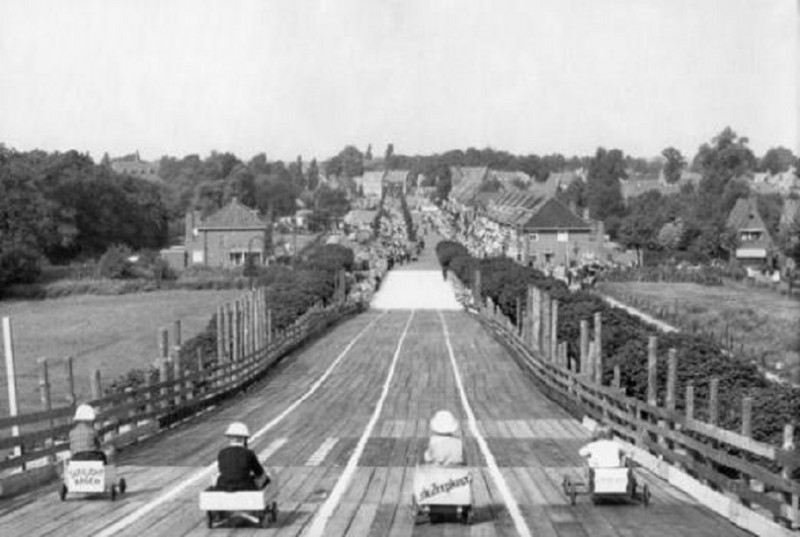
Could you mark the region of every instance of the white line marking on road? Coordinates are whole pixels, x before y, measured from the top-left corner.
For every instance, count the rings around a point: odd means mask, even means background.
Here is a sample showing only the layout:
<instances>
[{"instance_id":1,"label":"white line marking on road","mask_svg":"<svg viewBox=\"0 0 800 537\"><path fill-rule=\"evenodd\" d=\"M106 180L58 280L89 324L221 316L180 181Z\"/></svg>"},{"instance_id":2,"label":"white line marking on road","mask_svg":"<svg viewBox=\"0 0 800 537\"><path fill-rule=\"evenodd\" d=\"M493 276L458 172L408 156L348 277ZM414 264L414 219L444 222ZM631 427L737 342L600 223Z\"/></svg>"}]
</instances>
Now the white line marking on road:
<instances>
[{"instance_id":1,"label":"white line marking on road","mask_svg":"<svg viewBox=\"0 0 800 537\"><path fill-rule=\"evenodd\" d=\"M478 430L477 421L467 398L452 346L445 318L440 310L438 314L442 324L444 336L461 401L464 408L471 433L475 438L482 453L487 462L489 472L505 503L519 535L523 537L530 537L531 533L507 484L497 465L495 458L491 452L485 439Z\"/></svg>"},{"instance_id":2,"label":"white line marking on road","mask_svg":"<svg viewBox=\"0 0 800 537\"><path fill-rule=\"evenodd\" d=\"M96 534L96 537L109 537L118 533L161 505L173 499L197 482L213 473L217 468L216 460L177 484L167 491ZM251 435L251 441L259 438L282 421L302 403L317 391L322 384L330 375L335 368L361 337L376 323L386 315L383 313L377 317L358 333L312 386L299 398L275 418Z\"/></svg>"},{"instance_id":3,"label":"white line marking on road","mask_svg":"<svg viewBox=\"0 0 800 537\"><path fill-rule=\"evenodd\" d=\"M306 537L322 537L325 533L326 525L342 498L353 477L359 460L377 422L389 390L399 356L414 315L413 309L398 342L381 394L374 411L345 468L325 502L318 510L307 531L303 533Z\"/></svg>"},{"instance_id":4,"label":"white line marking on road","mask_svg":"<svg viewBox=\"0 0 800 537\"><path fill-rule=\"evenodd\" d=\"M259 453L258 458L261 461L265 461L268 459L284 445L288 442L288 438L282 437L275 440L268 445L268 447Z\"/></svg>"},{"instance_id":5,"label":"white line marking on road","mask_svg":"<svg viewBox=\"0 0 800 537\"><path fill-rule=\"evenodd\" d=\"M328 437L308 459L305 464L307 466L318 466L322 463L338 441L338 438L334 437Z\"/></svg>"}]
</instances>

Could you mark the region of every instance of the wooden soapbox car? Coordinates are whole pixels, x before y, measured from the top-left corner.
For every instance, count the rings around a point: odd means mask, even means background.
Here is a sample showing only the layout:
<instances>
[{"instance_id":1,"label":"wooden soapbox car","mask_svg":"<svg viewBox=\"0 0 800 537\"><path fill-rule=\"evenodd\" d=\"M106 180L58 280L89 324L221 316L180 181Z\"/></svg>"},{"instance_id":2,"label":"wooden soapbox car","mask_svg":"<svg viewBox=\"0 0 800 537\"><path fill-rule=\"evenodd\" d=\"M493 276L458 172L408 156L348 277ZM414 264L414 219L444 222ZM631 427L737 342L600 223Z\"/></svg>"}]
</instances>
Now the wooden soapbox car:
<instances>
[{"instance_id":1,"label":"wooden soapbox car","mask_svg":"<svg viewBox=\"0 0 800 537\"><path fill-rule=\"evenodd\" d=\"M455 518L466 524L472 524L472 469L462 466L452 466L418 465L415 470L413 485L412 506L415 524L420 513L428 516L431 523L444 518Z\"/></svg>"},{"instance_id":2,"label":"wooden soapbox car","mask_svg":"<svg viewBox=\"0 0 800 537\"><path fill-rule=\"evenodd\" d=\"M63 462L62 483L59 493L60 501L65 501L68 493L99 494L108 493L111 500L115 500L118 494L125 494L127 484L124 478L117 479L116 467L112 464L106 464L98 460L72 460L68 459Z\"/></svg>"},{"instance_id":3,"label":"wooden soapbox car","mask_svg":"<svg viewBox=\"0 0 800 537\"><path fill-rule=\"evenodd\" d=\"M619 500L630 499L635 501L639 499L646 508L650 502L650 491L648 485L644 483L640 493L630 460L624 466L614 467L604 467L588 468L588 483L580 481L572 481L568 476L564 476L562 487L565 494L570 500L571 505L575 505L577 496L581 494L588 494L593 504L597 504L600 500Z\"/></svg>"},{"instance_id":4,"label":"wooden soapbox car","mask_svg":"<svg viewBox=\"0 0 800 537\"><path fill-rule=\"evenodd\" d=\"M214 490L212 486L201 492L199 501L200 509L206 512L207 527L212 528L236 518L246 520L253 524L258 524L265 528L277 520L278 509L276 500L278 487L276 473L265 469L270 479L269 484L259 490L230 492ZM212 481L216 484L216 478Z\"/></svg>"}]
</instances>

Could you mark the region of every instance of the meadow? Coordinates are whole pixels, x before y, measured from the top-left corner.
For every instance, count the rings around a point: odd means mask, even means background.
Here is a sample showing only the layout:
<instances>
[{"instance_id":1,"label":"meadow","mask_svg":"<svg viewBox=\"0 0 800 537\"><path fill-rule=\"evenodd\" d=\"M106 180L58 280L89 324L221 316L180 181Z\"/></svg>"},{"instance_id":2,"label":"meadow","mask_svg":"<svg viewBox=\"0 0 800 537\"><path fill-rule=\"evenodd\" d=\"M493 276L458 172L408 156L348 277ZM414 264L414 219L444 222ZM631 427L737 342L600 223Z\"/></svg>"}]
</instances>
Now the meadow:
<instances>
[{"instance_id":1,"label":"meadow","mask_svg":"<svg viewBox=\"0 0 800 537\"><path fill-rule=\"evenodd\" d=\"M239 296L245 292L237 289L192 291L174 290L112 296L78 295L46 300L0 302L0 317L11 317L17 378L18 403L21 413L40 410L37 358L48 357L53 406L63 406L67 400L66 371L62 357L73 356L76 391L79 401L90 396L90 374L95 368L99 369L105 385L131 369L146 367L158 358L158 333L161 328L171 328L174 321L180 318L184 341L203 330L218 306ZM4 362L0 374L0 415L8 415L7 377Z\"/></svg>"},{"instance_id":2,"label":"meadow","mask_svg":"<svg viewBox=\"0 0 800 537\"><path fill-rule=\"evenodd\" d=\"M640 282L603 282L597 289L640 309L685 331L706 333L737 354L752 358L769 369L787 375L791 369L800 367L800 301L765 288L750 286L745 283L727 282L721 286L706 286L688 283Z\"/></svg>"}]
</instances>

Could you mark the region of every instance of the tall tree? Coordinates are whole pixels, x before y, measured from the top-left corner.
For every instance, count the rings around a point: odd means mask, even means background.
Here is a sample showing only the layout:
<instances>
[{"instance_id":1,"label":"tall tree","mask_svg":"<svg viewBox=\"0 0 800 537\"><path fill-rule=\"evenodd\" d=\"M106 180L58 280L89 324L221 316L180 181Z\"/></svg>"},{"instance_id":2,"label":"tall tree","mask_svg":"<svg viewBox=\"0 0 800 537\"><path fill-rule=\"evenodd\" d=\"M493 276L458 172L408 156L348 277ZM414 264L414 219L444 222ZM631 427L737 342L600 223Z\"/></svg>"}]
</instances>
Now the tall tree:
<instances>
[{"instance_id":1,"label":"tall tree","mask_svg":"<svg viewBox=\"0 0 800 537\"><path fill-rule=\"evenodd\" d=\"M682 172L686 165L686 161L685 159L679 150L673 147L666 147L661 154L666 160L663 170L665 179L667 183L672 184L676 183L680 180Z\"/></svg>"},{"instance_id":2,"label":"tall tree","mask_svg":"<svg viewBox=\"0 0 800 537\"><path fill-rule=\"evenodd\" d=\"M713 195L718 195L722 194L728 182L732 179L755 168L755 157L752 151L747 146L749 142L748 138L738 136L730 127L726 127L723 131L713 138L711 144L703 144L694 159L693 166L701 171L703 176L699 186L700 192L706 192Z\"/></svg>"},{"instance_id":3,"label":"tall tree","mask_svg":"<svg viewBox=\"0 0 800 537\"><path fill-rule=\"evenodd\" d=\"M315 191L319 184L319 171L317 161L315 157L310 163L306 179L306 186L309 191Z\"/></svg>"},{"instance_id":4,"label":"tall tree","mask_svg":"<svg viewBox=\"0 0 800 537\"><path fill-rule=\"evenodd\" d=\"M625 208L621 191L620 180L627 177L623 152L617 149L607 151L603 148L598 148L589 168L586 192L586 200L592 218L605 221L611 218L619 218L624 216ZM613 235L610 222L606 222L609 233Z\"/></svg>"},{"instance_id":5,"label":"tall tree","mask_svg":"<svg viewBox=\"0 0 800 537\"><path fill-rule=\"evenodd\" d=\"M780 173L787 171L791 167L797 167L797 159L791 150L781 146L769 149L761 160L759 166L760 169L774 175Z\"/></svg>"}]
</instances>

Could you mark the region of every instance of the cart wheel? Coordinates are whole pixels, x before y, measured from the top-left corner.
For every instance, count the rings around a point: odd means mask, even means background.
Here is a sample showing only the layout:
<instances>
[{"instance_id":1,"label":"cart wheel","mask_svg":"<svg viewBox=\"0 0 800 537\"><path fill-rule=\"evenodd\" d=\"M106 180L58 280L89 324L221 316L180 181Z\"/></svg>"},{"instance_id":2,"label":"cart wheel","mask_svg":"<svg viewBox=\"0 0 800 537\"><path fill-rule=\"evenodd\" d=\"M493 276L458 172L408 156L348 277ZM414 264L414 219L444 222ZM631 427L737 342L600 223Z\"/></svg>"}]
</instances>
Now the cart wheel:
<instances>
[{"instance_id":1,"label":"cart wheel","mask_svg":"<svg viewBox=\"0 0 800 537\"><path fill-rule=\"evenodd\" d=\"M645 507L649 506L651 496L649 487L646 483L643 487L642 494L642 498L643 504Z\"/></svg>"},{"instance_id":2,"label":"cart wheel","mask_svg":"<svg viewBox=\"0 0 800 537\"><path fill-rule=\"evenodd\" d=\"M214 519L214 515L213 511L209 511L206 513L207 523L207 528L211 529L213 527Z\"/></svg>"},{"instance_id":3,"label":"cart wheel","mask_svg":"<svg viewBox=\"0 0 800 537\"><path fill-rule=\"evenodd\" d=\"M637 490L637 483L635 479L632 479L631 488L631 498L636 498Z\"/></svg>"},{"instance_id":4,"label":"cart wheel","mask_svg":"<svg viewBox=\"0 0 800 537\"><path fill-rule=\"evenodd\" d=\"M273 501L271 505L271 509L270 516L272 522L275 523L277 520L278 515L278 511L277 502Z\"/></svg>"},{"instance_id":5,"label":"cart wheel","mask_svg":"<svg viewBox=\"0 0 800 537\"><path fill-rule=\"evenodd\" d=\"M110 498L112 502L116 500L117 493L117 489L116 485L112 485L110 491Z\"/></svg>"},{"instance_id":6,"label":"cart wheel","mask_svg":"<svg viewBox=\"0 0 800 537\"><path fill-rule=\"evenodd\" d=\"M471 525L472 519L472 513L471 506L464 506L462 509L461 518L461 522L466 525Z\"/></svg>"},{"instance_id":7,"label":"cart wheel","mask_svg":"<svg viewBox=\"0 0 800 537\"><path fill-rule=\"evenodd\" d=\"M124 478L120 478L118 487L119 489L119 493L121 494L125 494L127 487L126 481Z\"/></svg>"},{"instance_id":8,"label":"cart wheel","mask_svg":"<svg viewBox=\"0 0 800 537\"><path fill-rule=\"evenodd\" d=\"M68 490L66 485L62 484L62 485L59 491L59 496L61 501L65 501L66 499L67 494Z\"/></svg>"}]
</instances>

